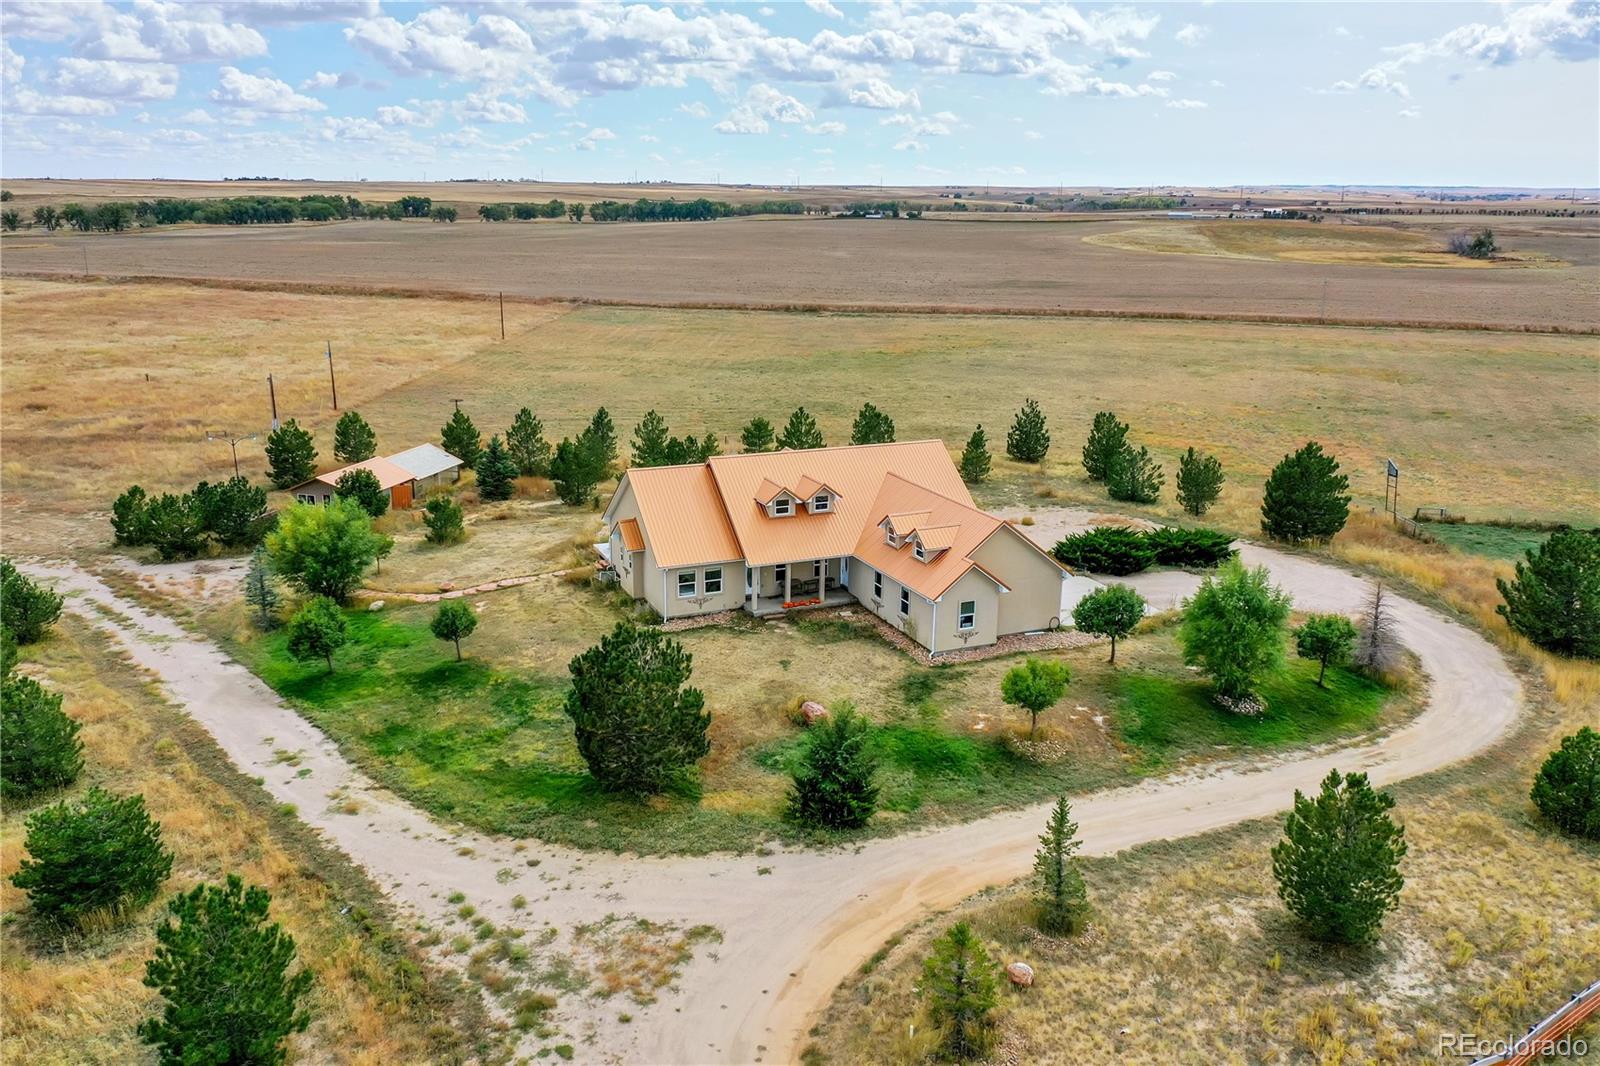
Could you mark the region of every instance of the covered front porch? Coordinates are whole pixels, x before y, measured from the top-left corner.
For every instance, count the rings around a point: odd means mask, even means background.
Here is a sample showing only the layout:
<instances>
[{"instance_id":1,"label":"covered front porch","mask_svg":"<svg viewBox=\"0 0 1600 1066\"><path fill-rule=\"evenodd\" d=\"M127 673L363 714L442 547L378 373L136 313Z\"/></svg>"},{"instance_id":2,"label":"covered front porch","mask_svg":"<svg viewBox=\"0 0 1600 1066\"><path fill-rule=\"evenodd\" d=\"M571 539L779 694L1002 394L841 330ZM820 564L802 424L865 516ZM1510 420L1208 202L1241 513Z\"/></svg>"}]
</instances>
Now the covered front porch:
<instances>
[{"instance_id":1,"label":"covered front porch","mask_svg":"<svg viewBox=\"0 0 1600 1066\"><path fill-rule=\"evenodd\" d=\"M748 611L757 616L772 616L792 610L849 604L855 599L848 589L850 558L834 557L746 567L745 605Z\"/></svg>"}]
</instances>

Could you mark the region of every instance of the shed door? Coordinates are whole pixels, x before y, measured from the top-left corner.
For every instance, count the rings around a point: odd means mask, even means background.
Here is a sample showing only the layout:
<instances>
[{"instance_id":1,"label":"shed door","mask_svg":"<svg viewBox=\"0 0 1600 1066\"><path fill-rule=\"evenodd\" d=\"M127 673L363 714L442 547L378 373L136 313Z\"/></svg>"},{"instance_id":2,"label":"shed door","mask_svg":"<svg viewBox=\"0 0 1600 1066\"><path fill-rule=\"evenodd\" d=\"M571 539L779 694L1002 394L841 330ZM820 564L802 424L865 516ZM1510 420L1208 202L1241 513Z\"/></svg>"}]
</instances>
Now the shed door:
<instances>
[{"instance_id":1,"label":"shed door","mask_svg":"<svg viewBox=\"0 0 1600 1066\"><path fill-rule=\"evenodd\" d=\"M410 507L413 499L412 482L408 481L394 486L391 490L391 504L393 508L401 509Z\"/></svg>"}]
</instances>

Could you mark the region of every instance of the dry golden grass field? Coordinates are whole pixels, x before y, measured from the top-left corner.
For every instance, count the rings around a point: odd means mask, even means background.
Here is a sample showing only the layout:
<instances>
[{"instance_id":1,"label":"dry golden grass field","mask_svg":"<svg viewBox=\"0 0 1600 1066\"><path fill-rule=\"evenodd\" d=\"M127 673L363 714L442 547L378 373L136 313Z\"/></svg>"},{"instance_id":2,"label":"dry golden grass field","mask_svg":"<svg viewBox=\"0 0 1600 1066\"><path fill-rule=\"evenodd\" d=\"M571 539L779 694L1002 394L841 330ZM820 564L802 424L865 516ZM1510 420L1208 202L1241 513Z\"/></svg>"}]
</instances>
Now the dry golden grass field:
<instances>
[{"instance_id":1,"label":"dry golden grass field","mask_svg":"<svg viewBox=\"0 0 1600 1066\"><path fill-rule=\"evenodd\" d=\"M1171 254L1159 248L1192 233L1193 223L1161 219L1072 217L1061 221L858 220L819 218L735 218L706 223L513 223L351 222L254 227L171 227L115 234L20 232L0 239L5 272L226 279L281 286L377 288L654 304L927 308L1217 317L1268 316L1373 323L1418 322L1593 330L1600 327L1600 218L1430 218L1300 223L1241 223L1244 234L1276 233L1272 255ZM1472 269L1429 269L1415 264L1442 261L1445 236L1456 229L1493 225L1510 260ZM1112 246L1148 231L1158 234L1157 249ZM1396 266L1383 250L1398 238L1409 249ZM1357 253L1328 254L1333 233Z\"/></svg>"}]
</instances>

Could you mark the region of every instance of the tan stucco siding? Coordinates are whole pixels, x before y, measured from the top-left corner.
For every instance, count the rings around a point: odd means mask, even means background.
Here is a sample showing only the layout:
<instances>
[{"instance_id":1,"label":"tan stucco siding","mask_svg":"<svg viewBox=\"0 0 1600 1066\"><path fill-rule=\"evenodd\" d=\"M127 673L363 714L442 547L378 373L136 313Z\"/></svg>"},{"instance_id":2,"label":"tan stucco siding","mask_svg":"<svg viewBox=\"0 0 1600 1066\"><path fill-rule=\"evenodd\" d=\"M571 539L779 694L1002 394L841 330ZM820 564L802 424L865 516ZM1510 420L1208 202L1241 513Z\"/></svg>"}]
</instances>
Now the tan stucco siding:
<instances>
[{"instance_id":1,"label":"tan stucco siding","mask_svg":"<svg viewBox=\"0 0 1600 1066\"><path fill-rule=\"evenodd\" d=\"M759 568L759 587L756 593L762 597L772 598L782 595L782 583L778 579L776 565L766 565ZM793 571L793 582L811 580L814 560L809 560L787 564ZM825 561L825 572L828 580L837 581L840 571L841 559L830 559Z\"/></svg>"},{"instance_id":2,"label":"tan stucco siding","mask_svg":"<svg viewBox=\"0 0 1600 1066\"><path fill-rule=\"evenodd\" d=\"M1023 534L1003 526L987 539L973 555L974 561L992 573L1009 587L1010 591L999 596L996 633L1000 635L1046 629L1060 611L1063 572L1057 565L1022 540Z\"/></svg>"},{"instance_id":3,"label":"tan stucco siding","mask_svg":"<svg viewBox=\"0 0 1600 1066\"><path fill-rule=\"evenodd\" d=\"M923 646L929 647L934 621L932 603L913 591L909 592L909 612L903 616L899 611L902 585L886 574L882 576L882 603L875 605L873 601L874 568L858 559L853 559L850 568L850 591L864 605L886 621L905 632Z\"/></svg>"},{"instance_id":4,"label":"tan stucco siding","mask_svg":"<svg viewBox=\"0 0 1600 1066\"><path fill-rule=\"evenodd\" d=\"M997 638L1000 609L1008 595L1001 593L993 581L979 572L969 571L954 583L938 601L936 615L936 642L931 646L935 652L944 652L994 643ZM975 606L972 630L959 629L961 603L971 601Z\"/></svg>"},{"instance_id":5,"label":"tan stucco siding","mask_svg":"<svg viewBox=\"0 0 1600 1066\"><path fill-rule=\"evenodd\" d=\"M703 566L674 568L663 571L653 567L654 581L645 583L657 585L654 590L646 589L647 594L653 591L656 598L651 601L664 618L676 618L741 608L744 602L745 568L742 560ZM707 573L719 570L721 577L721 592L706 593ZM693 596L686 596L679 593L681 574L693 574ZM665 609L657 604L657 599L665 604Z\"/></svg>"},{"instance_id":6,"label":"tan stucco siding","mask_svg":"<svg viewBox=\"0 0 1600 1066\"><path fill-rule=\"evenodd\" d=\"M646 552L628 553L622 546L619 524L626 519L640 520L639 508L630 488L625 484L608 508L611 522L609 538L612 562L619 576L621 587L635 598L647 598L646 576L656 572L647 548ZM660 611L661 606L651 599L651 605Z\"/></svg>"}]
</instances>

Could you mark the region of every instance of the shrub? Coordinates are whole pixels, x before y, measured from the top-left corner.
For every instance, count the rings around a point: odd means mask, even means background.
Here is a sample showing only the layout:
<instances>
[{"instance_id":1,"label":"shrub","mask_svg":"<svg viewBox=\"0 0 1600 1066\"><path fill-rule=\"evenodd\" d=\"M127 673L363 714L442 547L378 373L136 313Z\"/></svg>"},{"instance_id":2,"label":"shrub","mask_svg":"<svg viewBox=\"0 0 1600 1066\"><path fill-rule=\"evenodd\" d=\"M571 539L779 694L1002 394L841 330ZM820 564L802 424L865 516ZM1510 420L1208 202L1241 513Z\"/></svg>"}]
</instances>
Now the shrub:
<instances>
[{"instance_id":1,"label":"shrub","mask_svg":"<svg viewBox=\"0 0 1600 1066\"><path fill-rule=\"evenodd\" d=\"M26 799L43 792L68 786L76 780L83 766L82 743L78 738L79 723L62 711L62 696L45 688L29 677L7 676L0 680L0 779L0 798L10 801Z\"/></svg>"},{"instance_id":2,"label":"shrub","mask_svg":"<svg viewBox=\"0 0 1600 1066\"><path fill-rule=\"evenodd\" d=\"M856 715L852 706L847 703L836 708L836 713L812 727L790 790L788 811L791 818L803 825L835 829L853 829L865 825L874 813L879 791L874 781L878 761L870 746L870 729L866 720Z\"/></svg>"},{"instance_id":3,"label":"shrub","mask_svg":"<svg viewBox=\"0 0 1600 1066\"><path fill-rule=\"evenodd\" d=\"M1360 946L1375 940L1385 914L1394 906L1405 883L1398 868L1407 851L1403 830L1387 814L1395 805L1389 794L1372 790L1364 773L1342 776L1334 769L1322 782L1320 793L1313 799L1296 790L1293 808L1286 820L1285 838L1272 849L1272 865L1280 896L1287 908L1301 920L1314 940Z\"/></svg>"},{"instance_id":4,"label":"shrub","mask_svg":"<svg viewBox=\"0 0 1600 1066\"><path fill-rule=\"evenodd\" d=\"M1491 229L1486 228L1475 234L1463 231L1451 235L1448 240L1448 246L1451 252L1464 257L1476 259L1490 259L1499 249Z\"/></svg>"},{"instance_id":5,"label":"shrub","mask_svg":"<svg viewBox=\"0 0 1600 1066\"><path fill-rule=\"evenodd\" d=\"M387 512L391 502L390 492L384 489L376 475L368 469L353 469L341 474L335 485L335 494L340 499L352 501L373 518L380 517Z\"/></svg>"},{"instance_id":6,"label":"shrub","mask_svg":"<svg viewBox=\"0 0 1600 1066\"><path fill-rule=\"evenodd\" d=\"M861 445L893 442L895 438L895 427L892 418L869 402L864 404L853 423L851 439L851 445Z\"/></svg>"},{"instance_id":7,"label":"shrub","mask_svg":"<svg viewBox=\"0 0 1600 1066\"><path fill-rule=\"evenodd\" d=\"M961 457L959 468L962 479L966 484L978 484L988 480L992 467L992 462L983 428L980 423L966 444Z\"/></svg>"},{"instance_id":8,"label":"shrub","mask_svg":"<svg viewBox=\"0 0 1600 1066\"><path fill-rule=\"evenodd\" d=\"M605 789L637 795L654 794L683 775L711 750L707 736L710 721L701 691L687 686L693 659L680 643L653 629L642 629L624 620L595 646L570 660L571 686L564 707L574 723L578 748L596 781Z\"/></svg>"},{"instance_id":9,"label":"shrub","mask_svg":"<svg viewBox=\"0 0 1600 1066\"><path fill-rule=\"evenodd\" d=\"M1348 516L1348 478L1339 473L1339 462L1324 454L1317 442L1308 442L1301 450L1284 457L1266 480L1261 511L1263 532L1274 539L1291 542L1326 542L1342 529Z\"/></svg>"},{"instance_id":10,"label":"shrub","mask_svg":"<svg viewBox=\"0 0 1600 1066\"><path fill-rule=\"evenodd\" d=\"M330 597L342 604L360 583L365 570L374 562L384 539L372 529L371 518L355 501L336 497L326 505L296 504L282 512L277 527L265 540L274 568L279 574L311 595Z\"/></svg>"},{"instance_id":11,"label":"shrub","mask_svg":"<svg viewBox=\"0 0 1600 1066\"><path fill-rule=\"evenodd\" d=\"M0 557L0 624L9 630L18 646L37 642L59 618L64 599L47 587L35 582L16 569L9 558Z\"/></svg>"},{"instance_id":12,"label":"shrub","mask_svg":"<svg viewBox=\"0 0 1600 1066\"><path fill-rule=\"evenodd\" d=\"M342 413L336 424L334 434L334 455L336 460L345 464L354 464L373 458L376 454L376 435L368 423L358 412L352 410Z\"/></svg>"},{"instance_id":13,"label":"shrub","mask_svg":"<svg viewBox=\"0 0 1600 1066\"><path fill-rule=\"evenodd\" d=\"M1177 501L1187 512L1198 517L1204 514L1219 496L1225 478L1220 462L1216 457L1197 452L1191 445L1180 458L1176 486Z\"/></svg>"},{"instance_id":14,"label":"shrub","mask_svg":"<svg viewBox=\"0 0 1600 1066\"><path fill-rule=\"evenodd\" d=\"M1497 586L1504 601L1496 610L1513 629L1547 650L1566 655L1600 660L1600 531L1559 530L1538 548L1526 550L1524 562L1517 562L1514 581L1497 580Z\"/></svg>"},{"instance_id":15,"label":"shrub","mask_svg":"<svg viewBox=\"0 0 1600 1066\"><path fill-rule=\"evenodd\" d=\"M66 801L39 811L28 819L25 846L29 856L11 878L14 884L28 893L34 911L48 921L74 925L93 912L121 913L138 909L152 900L170 873L173 857L163 846L160 827L147 815L141 795L117 798L95 786L78 801Z\"/></svg>"},{"instance_id":16,"label":"shrub","mask_svg":"<svg viewBox=\"0 0 1600 1066\"><path fill-rule=\"evenodd\" d=\"M486 501L503 501L511 498L514 480L518 475L518 467L501 444L500 437L492 436L488 445L480 456L477 468L477 481L480 498Z\"/></svg>"},{"instance_id":17,"label":"shrub","mask_svg":"<svg viewBox=\"0 0 1600 1066\"><path fill-rule=\"evenodd\" d=\"M824 438L814 418L801 406L792 413L784 429L776 441L776 447L780 449L803 450L825 448Z\"/></svg>"},{"instance_id":18,"label":"shrub","mask_svg":"<svg viewBox=\"0 0 1600 1066\"><path fill-rule=\"evenodd\" d=\"M1115 663L1117 640L1130 634L1143 618L1147 602L1137 591L1125 585L1109 585L1087 594L1074 606L1073 619L1075 627L1086 634L1109 636L1111 644L1109 662Z\"/></svg>"},{"instance_id":19,"label":"shrub","mask_svg":"<svg viewBox=\"0 0 1600 1066\"><path fill-rule=\"evenodd\" d=\"M425 502L423 521L426 528L425 539L431 543L443 545L457 543L465 538L463 509L452 499L446 496L432 496Z\"/></svg>"},{"instance_id":20,"label":"shrub","mask_svg":"<svg viewBox=\"0 0 1600 1066\"><path fill-rule=\"evenodd\" d=\"M1041 463L1049 452L1050 440L1046 420L1037 402L1030 398L1016 414L1013 423L1007 435L1007 454L1016 461L1030 463Z\"/></svg>"},{"instance_id":21,"label":"shrub","mask_svg":"<svg viewBox=\"0 0 1600 1066\"><path fill-rule=\"evenodd\" d=\"M1319 662L1318 686L1323 688L1326 670L1329 665L1341 665L1348 662L1357 636L1356 627L1344 616L1336 614L1312 614L1294 633L1298 657Z\"/></svg>"},{"instance_id":22,"label":"shrub","mask_svg":"<svg viewBox=\"0 0 1600 1066\"><path fill-rule=\"evenodd\" d=\"M461 460L466 467L475 470L481 453L481 438L479 432L468 415L457 406L449 420L441 429L441 445L443 450Z\"/></svg>"},{"instance_id":23,"label":"shrub","mask_svg":"<svg viewBox=\"0 0 1600 1066\"><path fill-rule=\"evenodd\" d=\"M460 642L475 630L478 620L475 611L467 604L459 600L441 602L430 624L431 631L437 639L453 641L458 662L462 657Z\"/></svg>"},{"instance_id":24,"label":"shrub","mask_svg":"<svg viewBox=\"0 0 1600 1066\"><path fill-rule=\"evenodd\" d=\"M1070 670L1066 664L1055 660L1043 660L1030 657L1021 664L1008 670L1002 679L1001 688L1002 699L1006 704L1023 707L1030 715L1030 740L1036 733L1038 715L1056 704L1063 697L1070 679Z\"/></svg>"},{"instance_id":25,"label":"shrub","mask_svg":"<svg viewBox=\"0 0 1600 1066\"><path fill-rule=\"evenodd\" d=\"M941 1053L950 1059L960 1061L984 1058L993 1043L993 1013L998 1003L994 966L983 946L966 921L957 923L934 942L923 969L922 991L931 1021L942 1030Z\"/></svg>"},{"instance_id":26,"label":"shrub","mask_svg":"<svg viewBox=\"0 0 1600 1066\"><path fill-rule=\"evenodd\" d=\"M205 548L205 529L200 510L193 496L166 493L152 500L144 512L149 545L154 547L163 561L194 558Z\"/></svg>"},{"instance_id":27,"label":"shrub","mask_svg":"<svg viewBox=\"0 0 1600 1066\"><path fill-rule=\"evenodd\" d=\"M1272 584L1264 566L1248 570L1234 560L1213 576L1208 576L1186 606L1179 632L1185 662L1199 667L1210 676L1218 694L1230 702L1251 697L1258 678L1283 662L1284 630L1290 609L1290 597Z\"/></svg>"},{"instance_id":28,"label":"shrub","mask_svg":"<svg viewBox=\"0 0 1600 1066\"><path fill-rule=\"evenodd\" d=\"M1108 460L1105 480L1109 496L1117 500L1149 504L1156 501L1164 484L1164 474L1159 464L1143 445L1136 450L1130 445L1126 445Z\"/></svg>"},{"instance_id":29,"label":"shrub","mask_svg":"<svg viewBox=\"0 0 1600 1066\"><path fill-rule=\"evenodd\" d=\"M1076 836L1078 826L1071 819L1069 801L1062 795L1052 811L1035 857L1034 870L1038 929L1049 935L1073 935L1082 930L1088 912L1087 890L1073 855L1082 844Z\"/></svg>"},{"instance_id":30,"label":"shrub","mask_svg":"<svg viewBox=\"0 0 1600 1066\"><path fill-rule=\"evenodd\" d=\"M302 661L325 660L329 673L333 672L333 654L347 643L347 627L343 612L336 601L326 596L316 596L301 608L288 623L287 650L294 659Z\"/></svg>"},{"instance_id":31,"label":"shrub","mask_svg":"<svg viewBox=\"0 0 1600 1066\"><path fill-rule=\"evenodd\" d=\"M315 475L317 453L311 433L300 428L292 417L268 435L265 445L269 466L269 479L277 489L286 489L307 481Z\"/></svg>"},{"instance_id":32,"label":"shrub","mask_svg":"<svg viewBox=\"0 0 1600 1066\"><path fill-rule=\"evenodd\" d=\"M1064 564L1076 570L1119 576L1140 572L1155 562L1155 552L1145 537L1139 532L1118 527L1102 527L1065 537L1051 550L1055 557Z\"/></svg>"},{"instance_id":33,"label":"shrub","mask_svg":"<svg viewBox=\"0 0 1600 1066\"><path fill-rule=\"evenodd\" d=\"M1553 824L1565 832L1600 841L1600 734L1586 725L1576 733L1563 738L1559 748L1550 754L1540 769L1531 791L1531 799L1543 815Z\"/></svg>"},{"instance_id":34,"label":"shrub","mask_svg":"<svg viewBox=\"0 0 1600 1066\"><path fill-rule=\"evenodd\" d=\"M1094 416L1090 432L1082 451L1082 463L1090 479L1096 481L1106 481L1112 460L1124 450L1129 426L1119 421L1112 411L1101 411Z\"/></svg>"},{"instance_id":35,"label":"shrub","mask_svg":"<svg viewBox=\"0 0 1600 1066\"><path fill-rule=\"evenodd\" d=\"M140 485L132 485L113 501L111 522L116 543L125 546L140 546L148 543L148 527L146 517L147 495Z\"/></svg>"},{"instance_id":36,"label":"shrub","mask_svg":"<svg viewBox=\"0 0 1600 1066\"><path fill-rule=\"evenodd\" d=\"M213 484L202 481L195 487L192 497L202 530L227 545L244 545L253 543L257 536L261 522L267 511L267 492L265 488L253 486L244 476L235 476L226 481Z\"/></svg>"},{"instance_id":37,"label":"shrub","mask_svg":"<svg viewBox=\"0 0 1600 1066\"><path fill-rule=\"evenodd\" d=\"M156 1047L163 1063L248 1063L257 1066L277 1066L285 1061L284 1038L309 1027L310 1014L300 1006L314 979L307 968L290 975L296 952L294 939L268 918L270 896L264 888L245 885L237 875L228 875L225 886L199 885L169 902L170 917L156 930L157 949L146 965L144 985L158 990L166 1002L161 1017L144 1020L138 1031L143 1041Z\"/></svg>"},{"instance_id":38,"label":"shrub","mask_svg":"<svg viewBox=\"0 0 1600 1066\"><path fill-rule=\"evenodd\" d=\"M1213 568L1236 555L1232 535L1204 528L1158 527L1144 534L1146 543L1153 551L1155 564L1186 568Z\"/></svg>"}]
</instances>

